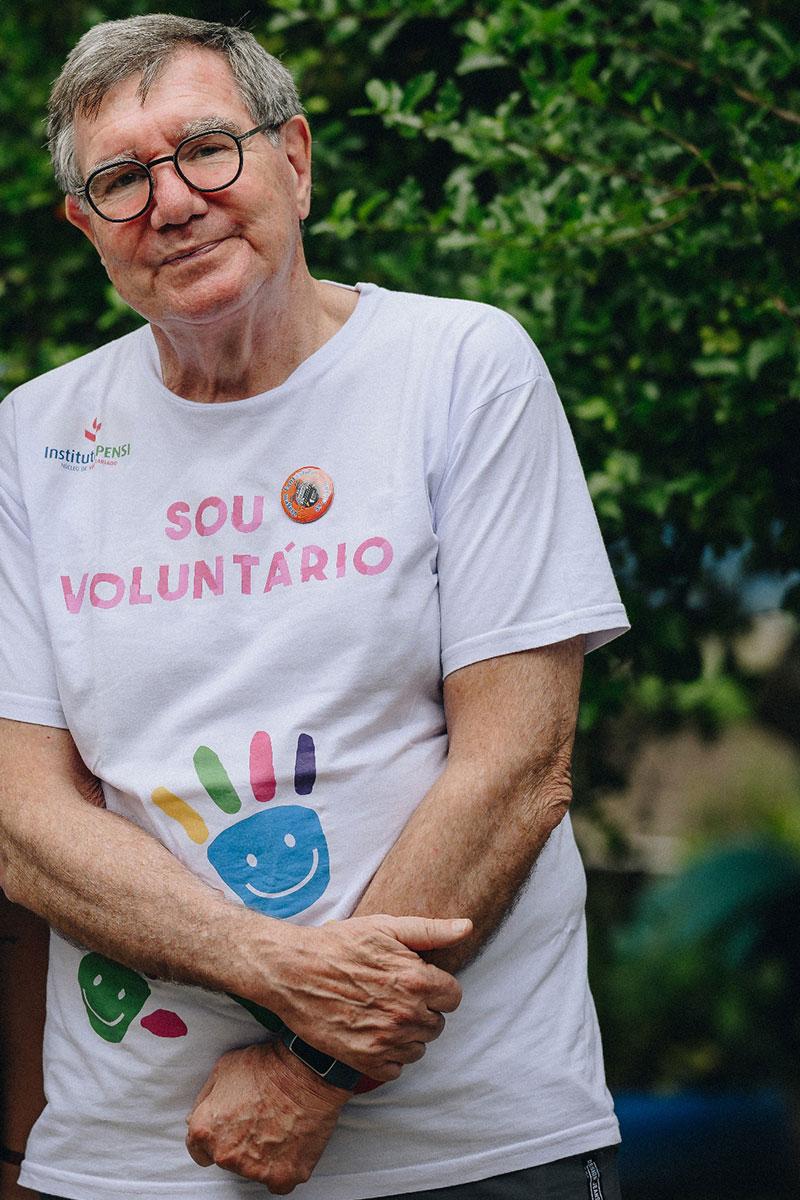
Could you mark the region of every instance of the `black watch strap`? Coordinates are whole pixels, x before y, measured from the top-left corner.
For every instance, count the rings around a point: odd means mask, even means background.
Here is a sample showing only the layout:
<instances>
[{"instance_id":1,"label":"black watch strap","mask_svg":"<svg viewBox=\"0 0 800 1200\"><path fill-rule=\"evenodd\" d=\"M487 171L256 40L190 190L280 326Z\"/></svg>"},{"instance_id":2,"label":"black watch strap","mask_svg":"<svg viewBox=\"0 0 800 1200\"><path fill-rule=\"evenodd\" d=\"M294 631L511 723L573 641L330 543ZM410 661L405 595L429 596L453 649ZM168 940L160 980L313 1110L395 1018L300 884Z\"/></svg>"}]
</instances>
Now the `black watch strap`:
<instances>
[{"instance_id":1,"label":"black watch strap","mask_svg":"<svg viewBox=\"0 0 800 1200\"><path fill-rule=\"evenodd\" d=\"M301 1061L325 1081L337 1087L353 1091L362 1078L361 1073L342 1062L318 1050L304 1041L296 1034L284 1026L279 1036L284 1045Z\"/></svg>"}]
</instances>

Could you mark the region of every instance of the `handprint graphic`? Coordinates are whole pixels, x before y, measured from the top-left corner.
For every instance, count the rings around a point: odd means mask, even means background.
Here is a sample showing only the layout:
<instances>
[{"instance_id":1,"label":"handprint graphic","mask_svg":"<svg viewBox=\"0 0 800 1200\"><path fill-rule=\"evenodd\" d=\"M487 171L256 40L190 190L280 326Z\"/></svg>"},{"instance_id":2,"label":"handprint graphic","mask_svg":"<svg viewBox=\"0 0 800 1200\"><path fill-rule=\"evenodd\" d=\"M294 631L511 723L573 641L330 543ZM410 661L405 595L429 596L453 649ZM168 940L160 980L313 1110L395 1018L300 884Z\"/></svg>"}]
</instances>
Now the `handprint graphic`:
<instances>
[{"instance_id":1,"label":"handprint graphic","mask_svg":"<svg viewBox=\"0 0 800 1200\"><path fill-rule=\"evenodd\" d=\"M311 808L298 803L273 805L276 789L271 737L261 730L251 737L249 760L250 787L256 804L271 806L240 820L218 833L208 845L207 859L224 883L247 905L271 917L284 918L305 910L323 894L331 878L328 845L317 813ZM195 772L206 793L221 812L232 816L242 810L242 801L218 755L207 746L199 746L193 756ZM152 802L171 818L177 821L196 844L204 844L210 836L205 820L190 804L161 786L152 792ZM314 739L302 732L297 739L293 787L297 796L310 796L316 780L316 755Z\"/></svg>"},{"instance_id":2,"label":"handprint graphic","mask_svg":"<svg viewBox=\"0 0 800 1200\"><path fill-rule=\"evenodd\" d=\"M255 803L269 806L229 825L215 836L207 848L208 861L222 880L246 905L272 917L284 918L305 910L323 894L330 880L329 848L317 812L304 804L272 804L277 793L271 737L259 730L251 737L249 759L250 786ZM120 1043L152 994L150 985L142 975L99 954L89 952L78 965L78 984L91 1028L107 1042ZM228 816L240 813L243 803L217 753L201 744L192 757L198 780L218 810ZM178 823L192 841L201 846L210 840L209 828L201 814L186 801L162 786L152 791L151 801L167 816ZM299 797L311 796L316 780L316 751L313 737L303 732L297 738L294 771L294 793ZM158 1038L185 1037L187 1026L177 1014L161 1008L142 1017L139 1024ZM281 1020L258 1004L231 994L259 1023L274 1034L282 1028Z\"/></svg>"}]
</instances>

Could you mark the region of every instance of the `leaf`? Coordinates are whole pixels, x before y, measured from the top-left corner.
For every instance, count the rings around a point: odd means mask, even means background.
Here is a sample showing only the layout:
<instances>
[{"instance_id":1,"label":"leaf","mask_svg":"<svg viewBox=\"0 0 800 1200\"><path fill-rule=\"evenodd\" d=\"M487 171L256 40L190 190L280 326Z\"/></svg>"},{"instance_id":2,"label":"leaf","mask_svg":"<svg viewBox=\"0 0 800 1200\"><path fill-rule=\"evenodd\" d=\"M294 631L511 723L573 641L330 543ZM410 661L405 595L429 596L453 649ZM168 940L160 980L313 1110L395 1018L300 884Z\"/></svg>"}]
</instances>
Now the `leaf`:
<instances>
[{"instance_id":1,"label":"leaf","mask_svg":"<svg viewBox=\"0 0 800 1200\"><path fill-rule=\"evenodd\" d=\"M366 84L364 89L367 96L378 111L384 111L390 107L390 93L389 89L385 83L378 79L370 79Z\"/></svg>"},{"instance_id":2,"label":"leaf","mask_svg":"<svg viewBox=\"0 0 800 1200\"><path fill-rule=\"evenodd\" d=\"M749 379L753 380L757 379L763 367L769 362L780 356L786 350L786 338L781 334L777 334L770 337L757 339L748 346L745 358L745 370Z\"/></svg>"},{"instance_id":3,"label":"leaf","mask_svg":"<svg viewBox=\"0 0 800 1200\"><path fill-rule=\"evenodd\" d=\"M488 39L488 30L486 25L480 21L474 18L467 21L464 27L464 32L467 38L480 46L486 46Z\"/></svg>"},{"instance_id":4,"label":"leaf","mask_svg":"<svg viewBox=\"0 0 800 1200\"><path fill-rule=\"evenodd\" d=\"M337 196L331 209L330 217L334 219L339 219L350 214L356 195L356 190L351 188L343 191Z\"/></svg>"},{"instance_id":5,"label":"leaf","mask_svg":"<svg viewBox=\"0 0 800 1200\"><path fill-rule=\"evenodd\" d=\"M618 422L617 415L612 406L605 397L594 396L572 408L572 412L578 420L593 421L600 421L608 432L616 429Z\"/></svg>"},{"instance_id":6,"label":"leaf","mask_svg":"<svg viewBox=\"0 0 800 1200\"><path fill-rule=\"evenodd\" d=\"M376 33L370 38L369 48L373 56L378 57L382 56L391 42L395 39L411 17L411 12L407 13L400 13L390 20Z\"/></svg>"},{"instance_id":7,"label":"leaf","mask_svg":"<svg viewBox=\"0 0 800 1200\"><path fill-rule=\"evenodd\" d=\"M800 61L800 52L796 38L793 45L774 22L763 20L758 25L759 31L780 49L788 62L797 65Z\"/></svg>"},{"instance_id":8,"label":"leaf","mask_svg":"<svg viewBox=\"0 0 800 1200\"><path fill-rule=\"evenodd\" d=\"M430 94L436 83L436 71L428 71L416 76L404 86L401 107L404 112L411 112Z\"/></svg>"},{"instance_id":9,"label":"leaf","mask_svg":"<svg viewBox=\"0 0 800 1200\"><path fill-rule=\"evenodd\" d=\"M649 7L656 25L661 26L673 24L678 24L682 19L682 14L680 5L672 0L655 0Z\"/></svg>"},{"instance_id":10,"label":"leaf","mask_svg":"<svg viewBox=\"0 0 800 1200\"><path fill-rule=\"evenodd\" d=\"M702 378L732 376L740 374L740 367L737 360L720 356L693 360L692 365L693 372Z\"/></svg>"},{"instance_id":11,"label":"leaf","mask_svg":"<svg viewBox=\"0 0 800 1200\"><path fill-rule=\"evenodd\" d=\"M501 55L490 52L477 51L473 52L468 51L463 58L456 69L458 75L465 75L477 71L504 67L508 65L508 60Z\"/></svg>"}]
</instances>

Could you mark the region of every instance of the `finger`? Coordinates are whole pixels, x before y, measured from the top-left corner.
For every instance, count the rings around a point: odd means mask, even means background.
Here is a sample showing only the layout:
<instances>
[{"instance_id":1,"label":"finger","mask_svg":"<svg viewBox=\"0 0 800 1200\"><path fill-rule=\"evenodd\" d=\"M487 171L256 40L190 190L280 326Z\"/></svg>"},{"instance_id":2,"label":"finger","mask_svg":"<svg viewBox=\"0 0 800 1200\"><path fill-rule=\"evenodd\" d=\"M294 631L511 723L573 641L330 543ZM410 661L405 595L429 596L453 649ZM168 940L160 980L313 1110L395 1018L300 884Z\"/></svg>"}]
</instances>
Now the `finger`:
<instances>
[{"instance_id":1,"label":"finger","mask_svg":"<svg viewBox=\"0 0 800 1200\"><path fill-rule=\"evenodd\" d=\"M380 1061L369 1059L363 1072L371 1078L380 1082L390 1082L397 1079L400 1075L402 1070L402 1064L398 1061Z\"/></svg>"},{"instance_id":2,"label":"finger","mask_svg":"<svg viewBox=\"0 0 800 1200\"><path fill-rule=\"evenodd\" d=\"M445 1019L442 1013L437 1011L431 1011L430 1015L431 1019L426 1025L423 1035L418 1039L424 1042L430 1042L436 1040L441 1034L445 1027Z\"/></svg>"},{"instance_id":3,"label":"finger","mask_svg":"<svg viewBox=\"0 0 800 1200\"><path fill-rule=\"evenodd\" d=\"M398 1034L398 1045L403 1045L415 1041L426 1043L432 1042L440 1036L445 1026L445 1019L441 1013L427 1008L424 1014L415 1019L413 1023L409 1022L403 1029L402 1035Z\"/></svg>"},{"instance_id":4,"label":"finger","mask_svg":"<svg viewBox=\"0 0 800 1200\"><path fill-rule=\"evenodd\" d=\"M392 1051L396 1063L406 1065L419 1061L424 1056L426 1049L425 1044L421 1041L413 1041L402 1044L404 1045Z\"/></svg>"},{"instance_id":5,"label":"finger","mask_svg":"<svg viewBox=\"0 0 800 1200\"><path fill-rule=\"evenodd\" d=\"M201 1103L209 1096L215 1085L215 1077L216 1071L212 1073L203 1085L195 1099L192 1112L194 1112Z\"/></svg>"},{"instance_id":6,"label":"finger","mask_svg":"<svg viewBox=\"0 0 800 1200\"><path fill-rule=\"evenodd\" d=\"M461 1001L462 995L461 986L455 978L432 964L424 964L424 983L421 991L421 995L429 1009L439 1013L456 1011Z\"/></svg>"},{"instance_id":7,"label":"finger","mask_svg":"<svg viewBox=\"0 0 800 1200\"><path fill-rule=\"evenodd\" d=\"M390 930L396 938L410 949L417 951L425 951L449 946L464 940L472 931L472 922L468 919L446 919L419 917L399 917L391 919Z\"/></svg>"},{"instance_id":8,"label":"finger","mask_svg":"<svg viewBox=\"0 0 800 1200\"><path fill-rule=\"evenodd\" d=\"M420 1042L410 1043L410 1048L413 1052L413 1057L409 1058L409 1062L417 1062L425 1055L427 1047L424 1043Z\"/></svg>"},{"instance_id":9,"label":"finger","mask_svg":"<svg viewBox=\"0 0 800 1200\"><path fill-rule=\"evenodd\" d=\"M190 1133L185 1140L186 1147L190 1156L196 1164L202 1167L207 1167L212 1165L214 1160L206 1151L200 1142L195 1140Z\"/></svg>"}]
</instances>

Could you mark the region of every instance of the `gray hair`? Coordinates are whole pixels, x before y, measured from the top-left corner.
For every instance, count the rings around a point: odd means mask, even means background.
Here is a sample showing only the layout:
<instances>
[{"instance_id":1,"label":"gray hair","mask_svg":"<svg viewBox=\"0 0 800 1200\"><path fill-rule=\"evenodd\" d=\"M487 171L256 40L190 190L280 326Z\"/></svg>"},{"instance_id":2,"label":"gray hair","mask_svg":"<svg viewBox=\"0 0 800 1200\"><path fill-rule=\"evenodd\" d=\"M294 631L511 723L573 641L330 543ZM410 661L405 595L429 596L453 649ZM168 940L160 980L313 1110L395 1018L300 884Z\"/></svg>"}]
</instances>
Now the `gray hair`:
<instances>
[{"instance_id":1,"label":"gray hair","mask_svg":"<svg viewBox=\"0 0 800 1200\"><path fill-rule=\"evenodd\" d=\"M170 58L187 45L208 48L225 56L244 103L256 123L282 124L295 114L304 112L293 80L287 68L260 46L252 34L240 28L168 14L152 14L100 23L85 33L70 53L52 89L49 100L48 143L57 183L66 194L80 191L83 182L78 169L74 140L74 116L95 117L107 93L122 80L134 74L142 74L136 94L142 103Z\"/></svg>"}]
</instances>

